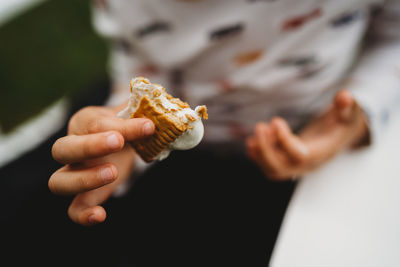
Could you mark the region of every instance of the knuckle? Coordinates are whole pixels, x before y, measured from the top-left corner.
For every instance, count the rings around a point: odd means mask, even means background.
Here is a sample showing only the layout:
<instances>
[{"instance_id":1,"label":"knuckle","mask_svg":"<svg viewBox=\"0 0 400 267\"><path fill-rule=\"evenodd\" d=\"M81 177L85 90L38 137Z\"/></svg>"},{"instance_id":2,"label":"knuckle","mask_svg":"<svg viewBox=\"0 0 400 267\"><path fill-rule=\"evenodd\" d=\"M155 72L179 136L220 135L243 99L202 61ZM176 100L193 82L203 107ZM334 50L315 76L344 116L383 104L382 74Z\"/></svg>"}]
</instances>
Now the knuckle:
<instances>
[{"instance_id":1,"label":"knuckle","mask_svg":"<svg viewBox=\"0 0 400 267\"><path fill-rule=\"evenodd\" d=\"M92 145L91 143L87 142L83 142L82 145L81 150L82 148L82 154L84 155L81 155L85 158L92 156L94 153L94 149L95 149L99 146L97 145Z\"/></svg>"},{"instance_id":2,"label":"knuckle","mask_svg":"<svg viewBox=\"0 0 400 267\"><path fill-rule=\"evenodd\" d=\"M57 161L58 162L63 163L67 160L68 154L68 146L65 144L68 142L65 142L65 137L63 137L56 140L52 147L51 152L53 159Z\"/></svg>"},{"instance_id":3,"label":"knuckle","mask_svg":"<svg viewBox=\"0 0 400 267\"><path fill-rule=\"evenodd\" d=\"M88 106L81 109L71 116L71 117L68 123L68 132L74 132L74 129L79 126L82 122L83 118L87 118L89 116L87 115L94 112L92 111L96 108L92 106Z\"/></svg>"},{"instance_id":4,"label":"knuckle","mask_svg":"<svg viewBox=\"0 0 400 267\"><path fill-rule=\"evenodd\" d=\"M87 178L86 177L82 175L78 175L76 178L76 184L78 188L79 191L85 191L87 190L89 186L89 182Z\"/></svg>"},{"instance_id":5,"label":"knuckle","mask_svg":"<svg viewBox=\"0 0 400 267\"><path fill-rule=\"evenodd\" d=\"M67 212L68 216L73 222L81 225L85 225L84 222L83 218L82 220L82 215L74 204L75 203L71 203L68 208Z\"/></svg>"},{"instance_id":6,"label":"knuckle","mask_svg":"<svg viewBox=\"0 0 400 267\"><path fill-rule=\"evenodd\" d=\"M68 216L73 222L78 223L79 223L79 222L76 217L75 214L75 209L73 204L70 204L67 211Z\"/></svg>"},{"instance_id":7,"label":"knuckle","mask_svg":"<svg viewBox=\"0 0 400 267\"><path fill-rule=\"evenodd\" d=\"M92 106L88 106L83 108L73 115L73 117L71 120L75 117L78 125L80 125L86 127L86 133L94 133L100 131L101 121L98 116L93 116L93 114L96 114L96 107ZM80 121L80 122L77 121L81 120Z\"/></svg>"},{"instance_id":8,"label":"knuckle","mask_svg":"<svg viewBox=\"0 0 400 267\"><path fill-rule=\"evenodd\" d=\"M122 125L119 130L120 134L124 137L126 138L130 136L129 135L130 131L129 131L127 126L126 125Z\"/></svg>"},{"instance_id":9,"label":"knuckle","mask_svg":"<svg viewBox=\"0 0 400 267\"><path fill-rule=\"evenodd\" d=\"M96 133L100 131L101 127L101 123L99 119L92 119L94 120L90 120L87 124L87 129L88 133Z\"/></svg>"},{"instance_id":10,"label":"knuckle","mask_svg":"<svg viewBox=\"0 0 400 267\"><path fill-rule=\"evenodd\" d=\"M72 116L69 121L68 124L68 132L72 132L75 126L76 125L77 125L78 118L78 114L79 112L73 115Z\"/></svg>"}]
</instances>

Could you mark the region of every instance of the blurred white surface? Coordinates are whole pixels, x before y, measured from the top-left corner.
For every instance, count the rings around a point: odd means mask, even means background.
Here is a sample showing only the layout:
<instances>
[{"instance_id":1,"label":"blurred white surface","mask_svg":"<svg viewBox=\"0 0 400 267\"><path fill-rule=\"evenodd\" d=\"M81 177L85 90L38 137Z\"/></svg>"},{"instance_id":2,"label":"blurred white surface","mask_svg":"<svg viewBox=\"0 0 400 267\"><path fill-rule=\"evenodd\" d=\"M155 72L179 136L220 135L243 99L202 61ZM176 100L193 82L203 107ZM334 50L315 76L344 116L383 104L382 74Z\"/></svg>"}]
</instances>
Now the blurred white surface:
<instances>
[{"instance_id":1,"label":"blurred white surface","mask_svg":"<svg viewBox=\"0 0 400 267\"><path fill-rule=\"evenodd\" d=\"M8 163L17 158L24 153L34 148L53 134L65 124L67 117L68 103L66 99L61 99L53 104L38 115L19 126L10 133L7 134L3 134L0 127L0 167Z\"/></svg>"},{"instance_id":2,"label":"blurred white surface","mask_svg":"<svg viewBox=\"0 0 400 267\"><path fill-rule=\"evenodd\" d=\"M0 25L6 22L17 15L38 3L45 1L43 0L0 0Z\"/></svg>"},{"instance_id":3,"label":"blurred white surface","mask_svg":"<svg viewBox=\"0 0 400 267\"><path fill-rule=\"evenodd\" d=\"M28 151L36 146L64 125L66 117L66 109L67 105L66 100L60 100L34 118L20 126L12 132L8 134L3 133L0 127L0 166L4 165L16 158L25 152ZM0 26L35 6L45 1L46 0L0 0Z\"/></svg>"},{"instance_id":4,"label":"blurred white surface","mask_svg":"<svg viewBox=\"0 0 400 267\"><path fill-rule=\"evenodd\" d=\"M333 266L338 267L400 266L400 126L400 113L396 113L382 137L380 142L360 151L343 153L324 167L306 177L298 184L287 211L270 264L273 267L306 267L321 266L326 267Z\"/></svg>"}]
</instances>

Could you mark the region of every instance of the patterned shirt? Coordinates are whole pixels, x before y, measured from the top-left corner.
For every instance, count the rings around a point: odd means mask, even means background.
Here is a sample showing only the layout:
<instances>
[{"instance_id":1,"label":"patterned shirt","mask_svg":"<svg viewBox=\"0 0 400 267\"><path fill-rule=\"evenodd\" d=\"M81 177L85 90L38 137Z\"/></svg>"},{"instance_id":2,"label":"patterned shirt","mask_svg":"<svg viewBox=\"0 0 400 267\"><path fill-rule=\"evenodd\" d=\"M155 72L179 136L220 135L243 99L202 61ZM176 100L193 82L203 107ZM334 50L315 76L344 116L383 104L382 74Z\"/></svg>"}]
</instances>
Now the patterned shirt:
<instances>
[{"instance_id":1,"label":"patterned shirt","mask_svg":"<svg viewBox=\"0 0 400 267\"><path fill-rule=\"evenodd\" d=\"M241 144L245 137L252 133L254 125L259 121L267 121L274 116L284 117L294 129L298 129L327 107L338 90L345 88L351 91L368 116L373 140L400 98L400 1L346 0L181 0L94 0L94 24L99 33L108 38L111 44L110 71L115 90L111 103L117 103L128 98L130 79L136 76L144 76L157 83L164 85L168 91L193 105L205 104L208 108L210 120L206 121L204 142L211 144L236 142Z\"/></svg>"}]
</instances>

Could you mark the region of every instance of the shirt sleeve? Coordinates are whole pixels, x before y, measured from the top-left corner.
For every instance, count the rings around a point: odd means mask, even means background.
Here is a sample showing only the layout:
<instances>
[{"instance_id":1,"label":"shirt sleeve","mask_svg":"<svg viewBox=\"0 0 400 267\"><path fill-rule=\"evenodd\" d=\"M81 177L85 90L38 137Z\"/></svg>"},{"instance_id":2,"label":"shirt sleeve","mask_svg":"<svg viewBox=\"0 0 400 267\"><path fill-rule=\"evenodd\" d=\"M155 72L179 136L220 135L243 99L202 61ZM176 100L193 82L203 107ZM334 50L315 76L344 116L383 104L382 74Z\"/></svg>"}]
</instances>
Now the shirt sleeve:
<instances>
[{"instance_id":1,"label":"shirt sleeve","mask_svg":"<svg viewBox=\"0 0 400 267\"><path fill-rule=\"evenodd\" d=\"M352 74L352 78L348 88L353 94L356 100L363 109L367 116L370 132L370 142L378 141L383 129L390 120L391 115L400 102L400 0L386 1L377 11L372 11L370 27L365 42L365 47L357 64Z\"/></svg>"}]
</instances>

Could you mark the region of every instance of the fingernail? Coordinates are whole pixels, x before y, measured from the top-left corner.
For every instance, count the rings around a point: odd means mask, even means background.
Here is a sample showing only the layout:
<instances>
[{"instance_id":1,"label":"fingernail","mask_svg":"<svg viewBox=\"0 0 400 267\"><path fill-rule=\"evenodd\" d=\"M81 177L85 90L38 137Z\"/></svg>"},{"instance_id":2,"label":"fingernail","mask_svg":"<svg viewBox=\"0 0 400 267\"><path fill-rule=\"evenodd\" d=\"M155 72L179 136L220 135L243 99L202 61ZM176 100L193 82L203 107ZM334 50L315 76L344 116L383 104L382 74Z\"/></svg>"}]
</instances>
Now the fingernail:
<instances>
[{"instance_id":1,"label":"fingernail","mask_svg":"<svg viewBox=\"0 0 400 267\"><path fill-rule=\"evenodd\" d=\"M107 142L108 146L112 149L116 149L120 147L120 143L119 138L114 134L112 134L107 137Z\"/></svg>"},{"instance_id":2,"label":"fingernail","mask_svg":"<svg viewBox=\"0 0 400 267\"><path fill-rule=\"evenodd\" d=\"M153 133L154 129L152 123L148 122L146 122L143 126L143 131L144 135L151 135Z\"/></svg>"},{"instance_id":3,"label":"fingernail","mask_svg":"<svg viewBox=\"0 0 400 267\"><path fill-rule=\"evenodd\" d=\"M100 170L100 176L103 180L105 183L109 183L113 181L114 179L114 175L112 170L110 169L112 168L106 167L108 168L104 168Z\"/></svg>"}]
</instances>

